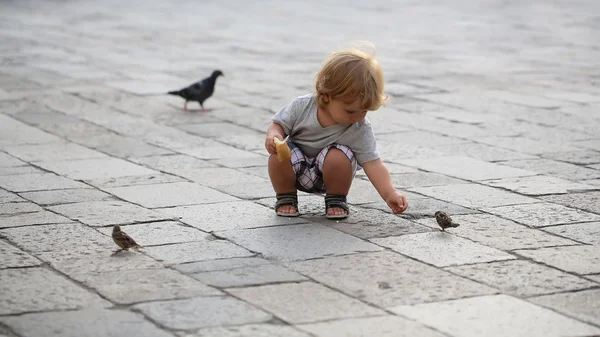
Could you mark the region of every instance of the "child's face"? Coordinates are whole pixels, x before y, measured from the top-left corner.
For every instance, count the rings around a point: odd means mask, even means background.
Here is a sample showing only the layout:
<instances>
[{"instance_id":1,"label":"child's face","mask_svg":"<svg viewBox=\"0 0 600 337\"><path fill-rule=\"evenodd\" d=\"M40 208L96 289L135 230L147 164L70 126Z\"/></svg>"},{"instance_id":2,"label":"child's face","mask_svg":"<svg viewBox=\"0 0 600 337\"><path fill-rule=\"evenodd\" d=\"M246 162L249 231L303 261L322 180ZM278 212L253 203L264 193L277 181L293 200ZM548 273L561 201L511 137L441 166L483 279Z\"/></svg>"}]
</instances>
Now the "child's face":
<instances>
[{"instance_id":1,"label":"child's face","mask_svg":"<svg viewBox=\"0 0 600 337\"><path fill-rule=\"evenodd\" d=\"M360 104L360 100L356 99L351 102L347 102L341 99L335 99L330 99L327 107L332 118L337 124L346 125L350 125L358 122L363 120L366 116L367 112Z\"/></svg>"}]
</instances>

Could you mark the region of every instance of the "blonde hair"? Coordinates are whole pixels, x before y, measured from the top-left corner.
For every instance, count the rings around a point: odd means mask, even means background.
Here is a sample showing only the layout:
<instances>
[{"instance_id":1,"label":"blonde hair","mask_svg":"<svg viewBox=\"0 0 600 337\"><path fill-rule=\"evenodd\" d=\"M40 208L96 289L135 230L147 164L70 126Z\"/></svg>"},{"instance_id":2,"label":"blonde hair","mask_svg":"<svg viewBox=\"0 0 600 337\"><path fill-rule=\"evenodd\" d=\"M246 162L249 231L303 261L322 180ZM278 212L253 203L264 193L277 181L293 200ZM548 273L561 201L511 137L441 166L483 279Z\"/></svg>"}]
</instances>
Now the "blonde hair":
<instances>
[{"instance_id":1,"label":"blonde hair","mask_svg":"<svg viewBox=\"0 0 600 337\"><path fill-rule=\"evenodd\" d=\"M374 57L374 46L368 43L372 49L372 53L368 53L355 47L335 52L328 57L321 68L316 77L315 86L319 105L323 106L327 104L323 95L329 95L331 99L339 99L349 102L359 99L361 103L361 107L367 110L377 110L388 99L384 92L384 76L381 68L378 62Z\"/></svg>"}]
</instances>

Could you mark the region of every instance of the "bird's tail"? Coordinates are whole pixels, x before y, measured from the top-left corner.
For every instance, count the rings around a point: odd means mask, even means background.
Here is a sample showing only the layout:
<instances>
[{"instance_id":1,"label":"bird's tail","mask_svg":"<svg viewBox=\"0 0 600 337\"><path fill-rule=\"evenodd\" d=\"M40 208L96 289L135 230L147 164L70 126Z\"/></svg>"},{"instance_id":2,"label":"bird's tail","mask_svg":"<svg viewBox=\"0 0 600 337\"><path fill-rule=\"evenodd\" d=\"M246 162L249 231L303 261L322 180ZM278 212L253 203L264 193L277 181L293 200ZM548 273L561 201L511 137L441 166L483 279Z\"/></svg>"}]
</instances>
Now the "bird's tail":
<instances>
[{"instance_id":1,"label":"bird's tail","mask_svg":"<svg viewBox=\"0 0 600 337\"><path fill-rule=\"evenodd\" d=\"M171 91L167 92L167 94L172 95L174 95L179 96L180 94L180 90L173 90L175 91Z\"/></svg>"},{"instance_id":2,"label":"bird's tail","mask_svg":"<svg viewBox=\"0 0 600 337\"><path fill-rule=\"evenodd\" d=\"M454 227L452 228L459 227L459 224L458 223L454 223L454 222L448 227Z\"/></svg>"}]
</instances>

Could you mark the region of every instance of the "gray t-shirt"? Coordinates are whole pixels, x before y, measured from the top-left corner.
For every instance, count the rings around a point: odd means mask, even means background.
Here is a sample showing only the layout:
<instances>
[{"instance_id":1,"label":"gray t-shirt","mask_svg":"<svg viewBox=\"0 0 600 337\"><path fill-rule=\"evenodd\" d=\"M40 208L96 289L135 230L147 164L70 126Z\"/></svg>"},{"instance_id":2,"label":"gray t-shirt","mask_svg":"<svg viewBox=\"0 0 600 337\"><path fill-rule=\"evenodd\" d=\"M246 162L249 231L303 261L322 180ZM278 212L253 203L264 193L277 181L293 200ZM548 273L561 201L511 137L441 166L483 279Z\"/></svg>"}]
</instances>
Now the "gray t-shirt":
<instances>
[{"instance_id":1,"label":"gray t-shirt","mask_svg":"<svg viewBox=\"0 0 600 337\"><path fill-rule=\"evenodd\" d=\"M315 95L309 94L295 98L292 102L277 113L272 117L272 121L282 127L287 135L290 135L290 141L297 145L307 157L312 158L316 156L323 148L334 143L348 146L352 150L359 165L362 166L363 163L372 161L380 158L376 145L375 137L369 120L366 118L349 126L337 125L322 127L317 118L317 100Z\"/></svg>"}]
</instances>

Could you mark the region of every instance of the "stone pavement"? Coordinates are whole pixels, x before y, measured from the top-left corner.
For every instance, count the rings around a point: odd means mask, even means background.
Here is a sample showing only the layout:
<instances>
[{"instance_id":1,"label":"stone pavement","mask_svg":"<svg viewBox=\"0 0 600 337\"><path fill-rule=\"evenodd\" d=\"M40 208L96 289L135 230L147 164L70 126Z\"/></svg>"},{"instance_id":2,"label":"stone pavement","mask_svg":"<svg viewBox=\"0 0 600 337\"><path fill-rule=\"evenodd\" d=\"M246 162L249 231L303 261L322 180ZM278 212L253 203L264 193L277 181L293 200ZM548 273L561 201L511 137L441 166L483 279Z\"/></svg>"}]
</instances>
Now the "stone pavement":
<instances>
[{"instance_id":1,"label":"stone pavement","mask_svg":"<svg viewBox=\"0 0 600 337\"><path fill-rule=\"evenodd\" d=\"M598 1L464 1L210 1L65 1L19 0L0 3L0 336L44 337L155 336L284 337L375 336L599 336L600 330L600 64ZM272 210L273 192L267 177L264 133L272 114L296 96L310 92L314 74L328 53L360 38L372 41L385 72L390 104L370 114L382 156L389 165L395 185L406 193L411 206L403 216L392 215L363 174L357 178L349 195L353 215L341 222L325 220L322 197L301 194L300 219L277 218ZM214 96L205 103L210 113L184 113L183 100L162 94L204 77L217 67L223 71ZM118 224L145 248L112 256L111 225ZM432 216L437 209L447 210L462 226L440 233Z\"/></svg>"}]
</instances>

